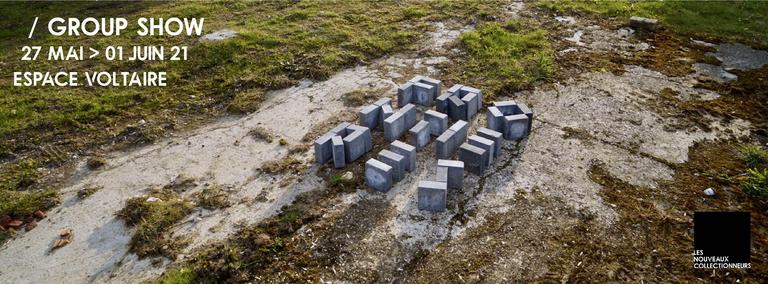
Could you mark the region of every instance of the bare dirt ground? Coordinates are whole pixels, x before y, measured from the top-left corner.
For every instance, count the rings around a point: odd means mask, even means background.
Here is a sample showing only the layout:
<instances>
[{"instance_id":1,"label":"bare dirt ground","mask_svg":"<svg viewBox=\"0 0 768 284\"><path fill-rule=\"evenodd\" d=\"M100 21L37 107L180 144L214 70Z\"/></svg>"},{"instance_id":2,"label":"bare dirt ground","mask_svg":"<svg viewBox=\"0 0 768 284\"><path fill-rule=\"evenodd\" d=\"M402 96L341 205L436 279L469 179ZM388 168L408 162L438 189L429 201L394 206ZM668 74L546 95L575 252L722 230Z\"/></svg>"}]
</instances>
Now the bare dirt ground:
<instances>
[{"instance_id":1,"label":"bare dirt ground","mask_svg":"<svg viewBox=\"0 0 768 284\"><path fill-rule=\"evenodd\" d=\"M237 232L240 225L257 223L274 216L300 196L315 194L315 198L297 200L317 210L306 224L290 235L291 247L253 276L255 282L333 281L338 282L433 282L437 279L453 282L507 282L532 280L666 282L676 274L687 280L709 277L709 272L694 274L688 261L692 211L717 207L701 194L703 183L681 181L700 169L725 141L745 140L760 126L738 115L724 117L708 112L680 116L681 105L715 102L725 94L700 85L722 74L702 71L693 59L680 60L690 72L682 76L668 70L656 70L637 56L660 49L661 42L628 28L579 18L559 18L543 15L516 3L508 9L511 16L539 18L548 23L561 60L575 65L597 67L592 70L564 70L562 79L508 97L532 106L536 117L530 137L520 142L505 142L502 156L484 176L466 175L464 190L449 192L448 211L434 215L416 208L416 182L434 177L434 147L418 153L417 168L385 195L360 186L342 191L329 190L327 178L350 169L359 182L365 157L341 172L314 165L312 151L290 151L292 147L305 144L340 121L355 121L357 108L345 106L341 95L360 89L388 89L385 95L394 96L396 86L417 73L440 79L440 68L449 58L442 56L397 55L343 71L322 82L303 82L298 86L270 93L261 110L245 117L226 119L174 138L130 152L110 154L106 168L91 173L83 165L63 192L64 202L33 230L8 242L0 251L0 283L140 282L155 279L172 264L167 258L140 259L127 251L131 232L115 215L127 199L145 194L149 188L166 185L181 177L195 181L183 194L188 196L214 184L225 187L233 206L216 210L198 209L170 232L191 241L175 262L182 262L199 249L218 242ZM724 46L709 47L729 70L751 70L765 65L764 52ZM445 55L452 39L472 27L455 27L437 22L423 53ZM305 168L271 174L258 170L266 163L290 156L297 158ZM50 254L49 249L61 228L74 228L73 243ZM258 127L265 128L276 136L272 143L252 138L249 132ZM765 246L755 243L757 274L765 272ZM87 186L103 187L87 199L79 200L75 192ZM740 272L717 276L716 281L757 278ZM486 123L483 113L474 119L470 133Z\"/></svg>"}]
</instances>

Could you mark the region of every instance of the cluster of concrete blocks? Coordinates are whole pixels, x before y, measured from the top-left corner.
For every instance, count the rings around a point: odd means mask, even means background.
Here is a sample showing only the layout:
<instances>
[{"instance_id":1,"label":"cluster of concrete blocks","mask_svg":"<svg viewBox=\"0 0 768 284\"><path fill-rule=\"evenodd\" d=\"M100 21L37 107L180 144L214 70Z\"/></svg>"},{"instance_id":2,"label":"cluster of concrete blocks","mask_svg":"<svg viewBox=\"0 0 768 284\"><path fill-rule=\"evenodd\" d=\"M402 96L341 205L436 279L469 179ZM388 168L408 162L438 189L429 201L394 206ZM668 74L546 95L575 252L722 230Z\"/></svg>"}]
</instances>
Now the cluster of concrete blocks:
<instances>
[{"instance_id":1,"label":"cluster of concrete blocks","mask_svg":"<svg viewBox=\"0 0 768 284\"><path fill-rule=\"evenodd\" d=\"M417 194L417 202L419 210L425 210L435 212L441 212L446 210L447 200L447 193L448 189L463 189L464 162L460 161L439 159L437 163L435 181L420 181L418 185Z\"/></svg>"},{"instance_id":2,"label":"cluster of concrete blocks","mask_svg":"<svg viewBox=\"0 0 768 284\"><path fill-rule=\"evenodd\" d=\"M482 108L482 92L478 89L472 87L456 84L449 89L446 93L441 95L436 98L436 110L439 112L448 114L451 119L455 121L461 120L468 121L474 117Z\"/></svg>"},{"instance_id":3,"label":"cluster of concrete blocks","mask_svg":"<svg viewBox=\"0 0 768 284\"><path fill-rule=\"evenodd\" d=\"M342 122L325 134L316 139L314 143L315 157L317 163L324 164L333 159L334 168L343 168L348 163L354 161L372 149L372 135L369 128L353 124L346 122Z\"/></svg>"},{"instance_id":4,"label":"cluster of concrete blocks","mask_svg":"<svg viewBox=\"0 0 768 284\"><path fill-rule=\"evenodd\" d=\"M494 102L494 106L488 107L487 115L487 124L489 128L503 134L504 138L508 140L519 140L527 136L530 132L532 124L533 112L524 104L511 101L504 101L502 102Z\"/></svg>"},{"instance_id":5,"label":"cluster of concrete blocks","mask_svg":"<svg viewBox=\"0 0 768 284\"><path fill-rule=\"evenodd\" d=\"M368 186L378 191L387 192L395 183L400 181L405 177L406 173L413 171L416 167L416 147L400 141L395 141L390 144L390 148L380 151L377 158L372 158L367 161L365 167L365 179Z\"/></svg>"},{"instance_id":6,"label":"cluster of concrete blocks","mask_svg":"<svg viewBox=\"0 0 768 284\"><path fill-rule=\"evenodd\" d=\"M436 97L438 97L441 93L441 82L442 81L419 75L418 75L399 87L397 91L398 101L398 107L402 107L408 104L413 103L425 106L431 107Z\"/></svg>"}]
</instances>

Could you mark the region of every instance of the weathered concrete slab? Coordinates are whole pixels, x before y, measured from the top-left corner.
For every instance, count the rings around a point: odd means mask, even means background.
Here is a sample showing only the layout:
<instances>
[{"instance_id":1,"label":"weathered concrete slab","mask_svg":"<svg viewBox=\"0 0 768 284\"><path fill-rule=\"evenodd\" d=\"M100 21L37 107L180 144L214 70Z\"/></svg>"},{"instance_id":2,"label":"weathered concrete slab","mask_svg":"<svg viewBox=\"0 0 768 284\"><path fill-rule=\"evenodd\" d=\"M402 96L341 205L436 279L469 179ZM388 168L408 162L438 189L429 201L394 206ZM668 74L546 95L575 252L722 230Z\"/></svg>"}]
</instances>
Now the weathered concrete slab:
<instances>
[{"instance_id":1,"label":"weathered concrete slab","mask_svg":"<svg viewBox=\"0 0 768 284\"><path fill-rule=\"evenodd\" d=\"M345 149L343 139L340 135L336 135L332 137L332 153L334 166L336 169L345 167L346 163L345 156Z\"/></svg>"},{"instance_id":2,"label":"weathered concrete slab","mask_svg":"<svg viewBox=\"0 0 768 284\"><path fill-rule=\"evenodd\" d=\"M455 96L451 96L448 100L448 114L451 119L455 121L458 120L467 120L467 106L459 97Z\"/></svg>"},{"instance_id":3,"label":"weathered concrete slab","mask_svg":"<svg viewBox=\"0 0 768 284\"><path fill-rule=\"evenodd\" d=\"M463 143L459 148L459 160L464 162L466 170L477 175L482 175L487 168L489 156L489 153L483 149L476 146L471 145L467 143Z\"/></svg>"},{"instance_id":4,"label":"weathered concrete slab","mask_svg":"<svg viewBox=\"0 0 768 284\"><path fill-rule=\"evenodd\" d=\"M442 182L430 181L420 181L418 185L417 199L418 203L418 208L421 210L425 210L435 212L441 212L446 210L447 200L447 184Z\"/></svg>"},{"instance_id":5,"label":"weathered concrete slab","mask_svg":"<svg viewBox=\"0 0 768 284\"><path fill-rule=\"evenodd\" d=\"M504 137L508 140L519 140L527 136L528 123L529 119L525 114L518 114L512 115L505 116Z\"/></svg>"},{"instance_id":6,"label":"weathered concrete slab","mask_svg":"<svg viewBox=\"0 0 768 284\"><path fill-rule=\"evenodd\" d=\"M411 84L413 84L413 102L425 106L432 106L435 96L434 97L435 91L435 87L424 83L416 82Z\"/></svg>"},{"instance_id":7,"label":"weathered concrete slab","mask_svg":"<svg viewBox=\"0 0 768 284\"><path fill-rule=\"evenodd\" d=\"M431 137L429 124L426 120L422 120L409 130L410 138L410 142L414 145L417 150L421 150L423 148L428 144Z\"/></svg>"},{"instance_id":8,"label":"weathered concrete slab","mask_svg":"<svg viewBox=\"0 0 768 284\"><path fill-rule=\"evenodd\" d=\"M448 115L438 112L431 110L427 110L429 111L424 112L424 120L429 123L430 130L430 134L434 136L438 136L442 134L448 127Z\"/></svg>"},{"instance_id":9,"label":"weathered concrete slab","mask_svg":"<svg viewBox=\"0 0 768 284\"><path fill-rule=\"evenodd\" d=\"M366 185L378 191L383 192L387 192L392 187L393 183L393 168L390 166L382 162L375 159L370 159L366 162L365 169L365 175Z\"/></svg>"},{"instance_id":10,"label":"weathered concrete slab","mask_svg":"<svg viewBox=\"0 0 768 284\"><path fill-rule=\"evenodd\" d=\"M437 170L439 174L441 168L446 169L447 175L447 187L451 189L463 189L464 169L464 162L458 160L454 160L438 159L437 166Z\"/></svg>"},{"instance_id":11,"label":"weathered concrete slab","mask_svg":"<svg viewBox=\"0 0 768 284\"><path fill-rule=\"evenodd\" d=\"M477 135L473 135L468 138L467 143L474 146L481 148L487 152L488 152L487 167L490 167L494 159L495 155L494 150L495 152L495 145L494 141L487 139Z\"/></svg>"},{"instance_id":12,"label":"weathered concrete slab","mask_svg":"<svg viewBox=\"0 0 768 284\"><path fill-rule=\"evenodd\" d=\"M358 114L359 120L359 125L367 127L371 129L375 129L378 126L380 119L379 117L381 112L381 107L374 105L369 105L360 110Z\"/></svg>"},{"instance_id":13,"label":"weathered concrete slab","mask_svg":"<svg viewBox=\"0 0 768 284\"><path fill-rule=\"evenodd\" d=\"M386 119L385 119L383 124L384 136L387 141L393 141L398 139L407 129L405 123L405 117L404 113L400 112L396 112L390 116Z\"/></svg>"},{"instance_id":14,"label":"weathered concrete slab","mask_svg":"<svg viewBox=\"0 0 768 284\"><path fill-rule=\"evenodd\" d=\"M435 154L438 159L450 159L456 151L457 147L455 143L455 139L453 137L456 133L451 130L447 130L437 137L435 141Z\"/></svg>"},{"instance_id":15,"label":"weathered concrete slab","mask_svg":"<svg viewBox=\"0 0 768 284\"><path fill-rule=\"evenodd\" d=\"M467 106L467 111L466 118L467 116L467 121L473 118L476 114L478 110L479 103L478 99L478 95L475 93L468 93L468 94L462 97L461 99Z\"/></svg>"},{"instance_id":16,"label":"weathered concrete slab","mask_svg":"<svg viewBox=\"0 0 768 284\"><path fill-rule=\"evenodd\" d=\"M399 86L397 92L398 107L401 107L405 105L413 102L413 83L409 82L407 82L404 84Z\"/></svg>"},{"instance_id":17,"label":"weathered concrete slab","mask_svg":"<svg viewBox=\"0 0 768 284\"><path fill-rule=\"evenodd\" d=\"M413 171L416 167L416 147L400 141L395 141L390 144L390 151L401 155L405 157L406 161L407 161L405 170L409 172Z\"/></svg>"},{"instance_id":18,"label":"weathered concrete slab","mask_svg":"<svg viewBox=\"0 0 768 284\"><path fill-rule=\"evenodd\" d=\"M501 153L502 142L503 138L503 134L497 131L492 130L487 128L479 128L477 131L477 135L490 140L494 142L494 153L493 151L494 158L498 158Z\"/></svg>"},{"instance_id":19,"label":"weathered concrete slab","mask_svg":"<svg viewBox=\"0 0 768 284\"><path fill-rule=\"evenodd\" d=\"M409 129L415 125L417 121L417 112L416 108L414 104L407 104L397 112L402 112L405 118L405 129Z\"/></svg>"},{"instance_id":20,"label":"weathered concrete slab","mask_svg":"<svg viewBox=\"0 0 768 284\"><path fill-rule=\"evenodd\" d=\"M398 182L405 177L405 170L407 166L408 162L404 156L391 151L386 149L379 152L377 159L378 160L392 167L393 169L393 181Z\"/></svg>"}]
</instances>

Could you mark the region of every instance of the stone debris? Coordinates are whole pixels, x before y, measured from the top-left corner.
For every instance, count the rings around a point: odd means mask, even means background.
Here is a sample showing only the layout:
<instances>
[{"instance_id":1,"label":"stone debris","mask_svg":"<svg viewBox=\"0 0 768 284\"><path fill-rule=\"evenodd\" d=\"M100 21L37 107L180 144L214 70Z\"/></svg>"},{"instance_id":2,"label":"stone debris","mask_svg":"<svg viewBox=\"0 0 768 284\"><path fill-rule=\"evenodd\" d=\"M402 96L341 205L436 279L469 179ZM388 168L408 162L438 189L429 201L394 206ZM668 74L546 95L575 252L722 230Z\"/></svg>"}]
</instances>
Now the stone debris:
<instances>
[{"instance_id":1,"label":"stone debris","mask_svg":"<svg viewBox=\"0 0 768 284\"><path fill-rule=\"evenodd\" d=\"M148 197L146 200L146 202L151 203L158 202L162 202L163 200L159 198L155 197Z\"/></svg>"},{"instance_id":2,"label":"stone debris","mask_svg":"<svg viewBox=\"0 0 768 284\"><path fill-rule=\"evenodd\" d=\"M66 228L61 230L59 234L59 238L54 241L52 247L51 246L51 251L58 249L67 245L71 243L73 239L74 236L73 229L69 228Z\"/></svg>"},{"instance_id":3,"label":"stone debris","mask_svg":"<svg viewBox=\"0 0 768 284\"><path fill-rule=\"evenodd\" d=\"M658 26L658 21L655 19L646 18L637 16L632 16L629 20L629 26L634 28L637 29L643 29L647 30L652 31L656 30Z\"/></svg>"},{"instance_id":4,"label":"stone debris","mask_svg":"<svg viewBox=\"0 0 768 284\"><path fill-rule=\"evenodd\" d=\"M43 219L47 217L47 213L41 210L38 210L33 213L33 214L36 218L41 219Z\"/></svg>"},{"instance_id":5,"label":"stone debris","mask_svg":"<svg viewBox=\"0 0 768 284\"><path fill-rule=\"evenodd\" d=\"M715 194L715 192L713 188L708 188L703 191L705 195L710 196L714 196Z\"/></svg>"}]
</instances>

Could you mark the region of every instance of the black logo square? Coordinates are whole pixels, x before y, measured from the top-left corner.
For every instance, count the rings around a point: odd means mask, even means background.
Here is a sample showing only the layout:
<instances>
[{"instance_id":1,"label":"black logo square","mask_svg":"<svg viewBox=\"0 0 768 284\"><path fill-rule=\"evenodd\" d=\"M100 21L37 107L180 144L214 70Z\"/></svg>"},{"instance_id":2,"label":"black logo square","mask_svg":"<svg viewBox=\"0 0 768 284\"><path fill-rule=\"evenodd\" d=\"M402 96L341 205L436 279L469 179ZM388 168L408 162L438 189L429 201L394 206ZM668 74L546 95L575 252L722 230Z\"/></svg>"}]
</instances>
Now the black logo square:
<instances>
[{"instance_id":1,"label":"black logo square","mask_svg":"<svg viewBox=\"0 0 768 284\"><path fill-rule=\"evenodd\" d=\"M700 256L709 257L728 257L728 263L746 263L750 262L750 248L751 244L750 231L750 216L749 212L694 212L694 250L701 253Z\"/></svg>"}]
</instances>

